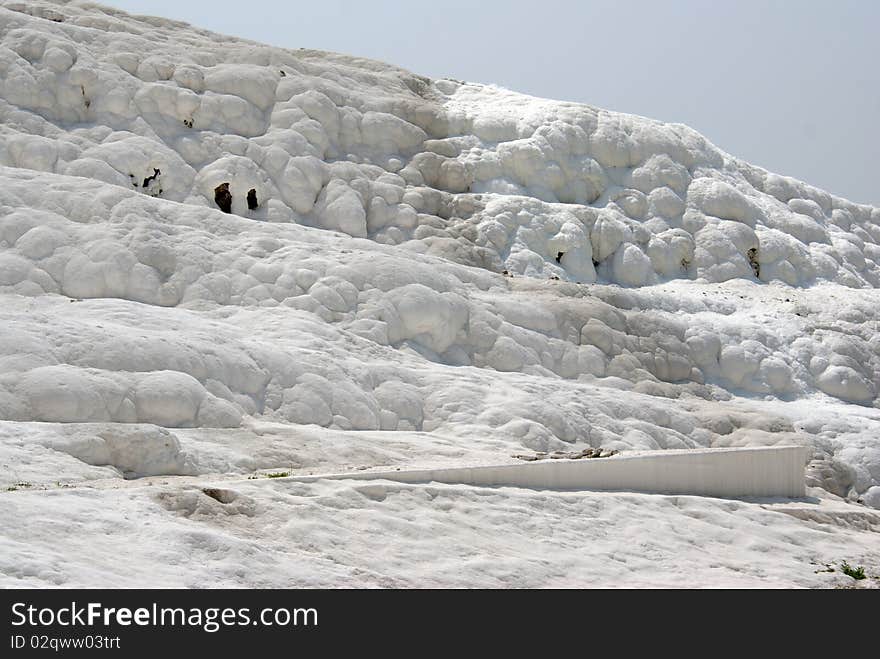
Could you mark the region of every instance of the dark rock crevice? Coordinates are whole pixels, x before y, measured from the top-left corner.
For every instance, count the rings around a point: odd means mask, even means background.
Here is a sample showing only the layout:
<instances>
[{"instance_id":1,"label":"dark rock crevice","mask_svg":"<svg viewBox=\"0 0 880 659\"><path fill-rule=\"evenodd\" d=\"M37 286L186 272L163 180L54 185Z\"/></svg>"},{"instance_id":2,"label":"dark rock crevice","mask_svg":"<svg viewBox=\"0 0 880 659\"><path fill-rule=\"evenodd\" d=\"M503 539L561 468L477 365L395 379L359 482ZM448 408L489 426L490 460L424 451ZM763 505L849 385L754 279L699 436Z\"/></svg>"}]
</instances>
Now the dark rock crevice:
<instances>
[{"instance_id":1,"label":"dark rock crevice","mask_svg":"<svg viewBox=\"0 0 880 659\"><path fill-rule=\"evenodd\" d=\"M229 183L225 182L216 187L214 191L215 193L214 199L218 207L225 213L231 213L232 196L229 190Z\"/></svg>"},{"instance_id":2,"label":"dark rock crevice","mask_svg":"<svg viewBox=\"0 0 880 659\"><path fill-rule=\"evenodd\" d=\"M756 278L760 278L760 265L757 258L758 248L750 248L747 253L748 260Z\"/></svg>"}]
</instances>

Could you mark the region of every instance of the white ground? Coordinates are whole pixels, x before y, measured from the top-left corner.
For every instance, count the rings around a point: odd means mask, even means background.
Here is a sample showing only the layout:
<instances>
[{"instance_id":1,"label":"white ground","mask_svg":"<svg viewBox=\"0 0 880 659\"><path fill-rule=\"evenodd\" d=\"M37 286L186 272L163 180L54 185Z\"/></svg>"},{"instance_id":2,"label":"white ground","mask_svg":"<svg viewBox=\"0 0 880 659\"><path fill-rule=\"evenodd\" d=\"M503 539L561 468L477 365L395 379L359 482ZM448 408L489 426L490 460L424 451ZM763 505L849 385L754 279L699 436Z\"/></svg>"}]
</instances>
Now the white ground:
<instances>
[{"instance_id":1,"label":"white ground","mask_svg":"<svg viewBox=\"0 0 880 659\"><path fill-rule=\"evenodd\" d=\"M385 64L330 53L270 48L159 19L134 17L87 3L0 0L0 483L0 585L193 586L399 585L446 586L872 586L880 574L880 295L880 211L740 162L688 128L568 103L531 98L499 88L420 77ZM369 467L500 462L528 450L655 449L786 444L810 446L809 498L790 503L624 494L329 481L305 485L251 475L268 472L323 473ZM865 566L869 578L858 583L839 572L840 561ZM214 191L227 182L232 213L219 211ZM223 504L201 491L210 485L231 491Z\"/></svg>"}]
</instances>

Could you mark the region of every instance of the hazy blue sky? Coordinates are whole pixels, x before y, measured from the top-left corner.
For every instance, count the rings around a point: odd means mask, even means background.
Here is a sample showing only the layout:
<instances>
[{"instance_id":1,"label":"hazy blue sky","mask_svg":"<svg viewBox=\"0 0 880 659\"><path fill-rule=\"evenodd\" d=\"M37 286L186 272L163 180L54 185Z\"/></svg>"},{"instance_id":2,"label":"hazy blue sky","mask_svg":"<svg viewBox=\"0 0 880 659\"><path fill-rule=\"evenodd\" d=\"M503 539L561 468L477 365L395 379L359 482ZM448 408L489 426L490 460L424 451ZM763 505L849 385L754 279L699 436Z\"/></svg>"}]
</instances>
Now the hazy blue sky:
<instances>
[{"instance_id":1,"label":"hazy blue sky","mask_svg":"<svg viewBox=\"0 0 880 659\"><path fill-rule=\"evenodd\" d=\"M180 19L208 29L290 48L309 47L368 57L392 63L431 77L448 77L500 85L537 96L574 101L690 125L726 151L777 173L791 175L855 201L880 204L880 3L873 0L652 0L505 0L366 0L270 1L103 0L107 4L132 12Z\"/></svg>"}]
</instances>

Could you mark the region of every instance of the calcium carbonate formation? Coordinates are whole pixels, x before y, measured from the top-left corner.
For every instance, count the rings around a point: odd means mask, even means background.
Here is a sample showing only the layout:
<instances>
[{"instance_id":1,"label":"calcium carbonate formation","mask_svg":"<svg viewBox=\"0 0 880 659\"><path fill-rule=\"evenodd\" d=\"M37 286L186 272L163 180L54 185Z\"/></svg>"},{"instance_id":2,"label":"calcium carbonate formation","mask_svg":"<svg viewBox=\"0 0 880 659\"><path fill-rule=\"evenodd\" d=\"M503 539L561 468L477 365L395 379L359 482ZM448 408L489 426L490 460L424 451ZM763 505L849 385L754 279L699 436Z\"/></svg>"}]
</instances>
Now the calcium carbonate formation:
<instances>
[{"instance_id":1,"label":"calcium carbonate formation","mask_svg":"<svg viewBox=\"0 0 880 659\"><path fill-rule=\"evenodd\" d=\"M538 99L493 86L422 77L382 63L325 52L272 48L161 19L137 17L85 2L1 0L0 9L0 443L7 485L117 477L238 473L288 464L337 468L360 461L376 466L424 456L506 456L518 450L649 449L802 444L812 450L807 485L880 508L880 332L880 211L746 164L689 128L577 104Z\"/></svg>"}]
</instances>

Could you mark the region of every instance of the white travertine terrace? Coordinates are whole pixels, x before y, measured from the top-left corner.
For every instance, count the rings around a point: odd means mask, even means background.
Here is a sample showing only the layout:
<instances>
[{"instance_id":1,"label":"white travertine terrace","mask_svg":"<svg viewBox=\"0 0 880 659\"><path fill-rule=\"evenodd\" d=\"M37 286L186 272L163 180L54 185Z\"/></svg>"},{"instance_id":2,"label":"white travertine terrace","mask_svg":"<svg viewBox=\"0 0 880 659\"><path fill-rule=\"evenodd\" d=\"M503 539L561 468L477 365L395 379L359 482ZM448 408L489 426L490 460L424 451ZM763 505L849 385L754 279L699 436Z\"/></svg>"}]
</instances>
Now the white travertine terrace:
<instances>
[{"instance_id":1,"label":"white travertine terrace","mask_svg":"<svg viewBox=\"0 0 880 659\"><path fill-rule=\"evenodd\" d=\"M133 16L85 1L0 0L0 474L2 523L14 525L67 493L70 513L97 505L104 515L133 514L113 488L137 478L190 479L292 470L294 474L401 468L434 461L487 464L521 450L552 451L594 447L630 451L799 446L809 449L806 486L844 511L880 508L880 211L740 161L689 128L582 105L534 98L496 87L420 76L386 64L333 53L269 47L158 18ZM0 556L0 576L13 583L131 584L119 574L102 579L47 543L32 565L10 544ZM172 529L168 517L201 506L189 491L130 504L142 515ZM563 520L568 499L520 492L538 510ZM397 511L440 514L414 485ZM263 584L253 571L237 578L230 566L215 582L231 585ZM812 585L822 576L795 577L794 562L779 573L779 582ZM704 502L706 519L721 520L718 504ZM631 499L615 498L621 509L638 516ZM532 583L558 583L539 569ZM496 582L475 569L472 584ZM533 542L517 529L510 542ZM82 486L110 484L84 496ZM318 483L316 492L348 487ZM439 528L462 521L437 517ZM801 547L832 547L814 539Z\"/></svg>"}]
</instances>

